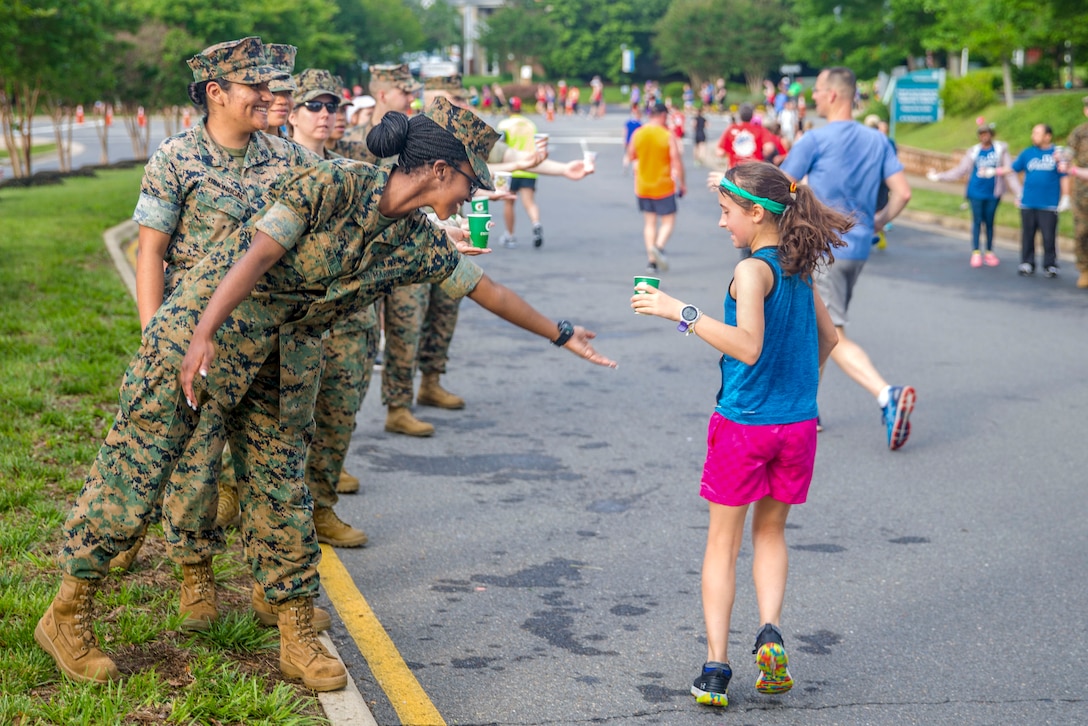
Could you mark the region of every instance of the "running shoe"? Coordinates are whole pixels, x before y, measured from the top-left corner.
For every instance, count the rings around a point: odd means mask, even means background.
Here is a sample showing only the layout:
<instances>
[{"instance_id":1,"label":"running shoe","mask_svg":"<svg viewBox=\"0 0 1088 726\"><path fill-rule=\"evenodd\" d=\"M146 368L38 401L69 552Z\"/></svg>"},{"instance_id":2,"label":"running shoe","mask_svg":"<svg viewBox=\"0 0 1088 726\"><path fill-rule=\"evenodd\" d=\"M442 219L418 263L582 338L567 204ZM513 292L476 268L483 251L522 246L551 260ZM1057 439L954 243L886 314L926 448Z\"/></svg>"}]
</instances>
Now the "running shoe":
<instances>
[{"instance_id":1,"label":"running shoe","mask_svg":"<svg viewBox=\"0 0 1088 726\"><path fill-rule=\"evenodd\" d=\"M1034 266L1030 263L1024 263L1020 264L1018 268L1018 274L1022 276L1029 276L1034 274Z\"/></svg>"},{"instance_id":2,"label":"running shoe","mask_svg":"<svg viewBox=\"0 0 1088 726\"><path fill-rule=\"evenodd\" d=\"M1056 278L1058 275L1058 270L1057 266L1050 265L1044 268L1044 274L1046 278Z\"/></svg>"},{"instance_id":3,"label":"running shoe","mask_svg":"<svg viewBox=\"0 0 1088 726\"><path fill-rule=\"evenodd\" d=\"M667 271L669 268L669 264L664 252L663 249L653 246L650 249L650 254L653 258L653 260L661 271Z\"/></svg>"},{"instance_id":4,"label":"running shoe","mask_svg":"<svg viewBox=\"0 0 1088 726\"><path fill-rule=\"evenodd\" d=\"M713 662L706 662L699 677L695 679L691 689L691 693L699 704L711 706L725 707L728 705L727 690L732 674L731 667L727 663Z\"/></svg>"},{"instance_id":5,"label":"running shoe","mask_svg":"<svg viewBox=\"0 0 1088 726\"><path fill-rule=\"evenodd\" d=\"M788 656L784 648L781 631L770 623L766 623L757 635L753 653L756 657L756 664L760 671L755 687L758 692L771 695L785 693L793 687L794 683L788 669Z\"/></svg>"},{"instance_id":6,"label":"running shoe","mask_svg":"<svg viewBox=\"0 0 1088 726\"><path fill-rule=\"evenodd\" d=\"M647 266L647 271L653 273L658 273L658 267L655 262L649 262Z\"/></svg>"},{"instance_id":7,"label":"running shoe","mask_svg":"<svg viewBox=\"0 0 1088 726\"><path fill-rule=\"evenodd\" d=\"M909 386L891 386L889 393L889 401L883 408L883 417L887 430L889 450L896 450L906 443L910 434L910 427L909 418L915 404L916 395L914 387Z\"/></svg>"},{"instance_id":8,"label":"running shoe","mask_svg":"<svg viewBox=\"0 0 1088 726\"><path fill-rule=\"evenodd\" d=\"M537 223L532 226L532 238L533 246L537 248L541 247L543 243L543 235L542 224Z\"/></svg>"},{"instance_id":9,"label":"running shoe","mask_svg":"<svg viewBox=\"0 0 1088 726\"><path fill-rule=\"evenodd\" d=\"M508 248L515 248L517 245L515 237L509 233L503 233L501 240L503 247Z\"/></svg>"},{"instance_id":10,"label":"running shoe","mask_svg":"<svg viewBox=\"0 0 1088 726\"><path fill-rule=\"evenodd\" d=\"M983 264L983 259L982 254L978 251L974 251L971 256L970 261L970 266L973 268L980 268Z\"/></svg>"},{"instance_id":11,"label":"running shoe","mask_svg":"<svg viewBox=\"0 0 1088 726\"><path fill-rule=\"evenodd\" d=\"M998 266L1000 261L998 257L991 251L985 253L984 258L984 262L987 266L994 267Z\"/></svg>"}]
</instances>

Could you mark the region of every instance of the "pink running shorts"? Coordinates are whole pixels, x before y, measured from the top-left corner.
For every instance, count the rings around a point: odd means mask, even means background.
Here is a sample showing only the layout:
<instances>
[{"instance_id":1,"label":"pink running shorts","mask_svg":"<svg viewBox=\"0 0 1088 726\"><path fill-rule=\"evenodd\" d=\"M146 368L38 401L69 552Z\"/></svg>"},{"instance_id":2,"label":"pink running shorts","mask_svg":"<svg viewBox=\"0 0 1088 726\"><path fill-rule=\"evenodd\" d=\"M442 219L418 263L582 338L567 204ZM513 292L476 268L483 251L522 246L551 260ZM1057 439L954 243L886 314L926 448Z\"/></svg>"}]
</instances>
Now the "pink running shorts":
<instances>
[{"instance_id":1,"label":"pink running shorts","mask_svg":"<svg viewBox=\"0 0 1088 726\"><path fill-rule=\"evenodd\" d=\"M743 506L769 496L780 502L793 505L805 503L812 477L817 442L816 419L782 425L744 425L728 420L715 411L708 424L707 455L702 478L700 495L711 502L727 506Z\"/></svg>"}]
</instances>

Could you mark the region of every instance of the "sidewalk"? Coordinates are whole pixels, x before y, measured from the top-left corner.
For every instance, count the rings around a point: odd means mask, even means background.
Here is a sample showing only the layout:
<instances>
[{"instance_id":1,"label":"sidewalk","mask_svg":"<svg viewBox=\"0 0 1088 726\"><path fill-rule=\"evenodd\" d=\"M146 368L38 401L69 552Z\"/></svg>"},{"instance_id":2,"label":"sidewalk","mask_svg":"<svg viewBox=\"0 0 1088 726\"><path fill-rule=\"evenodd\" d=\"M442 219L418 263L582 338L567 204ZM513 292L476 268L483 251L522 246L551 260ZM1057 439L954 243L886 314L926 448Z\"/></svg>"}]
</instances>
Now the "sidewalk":
<instances>
[{"instance_id":1,"label":"sidewalk","mask_svg":"<svg viewBox=\"0 0 1088 726\"><path fill-rule=\"evenodd\" d=\"M937 228L947 234L961 233L956 235L968 240L971 230L971 221L969 217L962 219L928 212L912 210L909 205L895 221ZM965 186L963 182L934 182L921 175L907 175L912 189L924 189L962 196ZM1020 228L995 225L994 234L995 245L1002 248L1019 252L1020 246ZM1067 262L1074 262L1074 241L1071 237L1058 235L1057 246L1060 259ZM1007 193L1003 199L1003 203L1013 204L1012 198Z\"/></svg>"}]
</instances>

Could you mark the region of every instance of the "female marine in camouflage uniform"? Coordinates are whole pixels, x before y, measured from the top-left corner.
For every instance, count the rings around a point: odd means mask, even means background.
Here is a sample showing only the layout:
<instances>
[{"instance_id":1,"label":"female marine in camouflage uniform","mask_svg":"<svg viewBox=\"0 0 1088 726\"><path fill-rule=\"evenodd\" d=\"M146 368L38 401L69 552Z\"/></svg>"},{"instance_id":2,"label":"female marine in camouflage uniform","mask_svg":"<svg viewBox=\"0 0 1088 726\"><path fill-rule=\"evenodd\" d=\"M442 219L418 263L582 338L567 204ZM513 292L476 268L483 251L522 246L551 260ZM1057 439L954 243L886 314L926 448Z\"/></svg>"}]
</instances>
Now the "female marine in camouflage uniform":
<instances>
[{"instance_id":1,"label":"female marine in camouflage uniform","mask_svg":"<svg viewBox=\"0 0 1088 726\"><path fill-rule=\"evenodd\" d=\"M114 551L135 539L199 421L200 409L214 403L224 411L232 452L241 465L242 521L255 576L279 614L281 671L316 690L335 690L346 685L346 671L317 640L311 624L320 552L312 524L312 506L303 473L322 356L321 337L336 319L362 309L397 285L440 281L452 295L467 295L501 317L601 365L616 365L591 348L592 333L563 321L557 327L511 291L493 281L452 246L446 233L431 225L418 207L428 205L443 219L456 212L478 187L491 188L485 157L497 134L474 115L439 100L427 113L410 119L394 113L370 137L371 147L387 156L399 154L399 166L381 167L343 160L324 161L294 176L277 202L234 234L194 268L146 328L143 343L122 382L120 411L68 518L60 558L65 573L60 590L39 623L34 635L65 673L78 680L106 681L119 675L114 662L97 647L93 630L92 594Z\"/></svg>"},{"instance_id":2,"label":"female marine in camouflage uniform","mask_svg":"<svg viewBox=\"0 0 1088 726\"><path fill-rule=\"evenodd\" d=\"M378 349L379 330L376 309L371 305L356 313L337 320L323 340L324 368L314 410L315 430L307 457L306 482L313 498L315 531L319 542L339 547L356 547L365 545L368 540L366 533L342 521L334 512L345 459L356 423L356 416L369 385ZM328 151L325 145L340 106L349 102L340 97L336 89L342 85L328 70L306 69L295 78L298 90L289 119L293 130L292 140L326 159L345 157L359 161L373 161L364 142L346 140L338 148L339 154Z\"/></svg>"},{"instance_id":3,"label":"female marine in camouflage uniform","mask_svg":"<svg viewBox=\"0 0 1088 726\"><path fill-rule=\"evenodd\" d=\"M213 45L188 61L195 78L189 89L192 102L206 112L202 124L164 141L147 164L134 217L139 226L137 269L137 304L143 328L188 271L271 199L276 182L296 166L316 162L318 158L292 143L263 134L272 97L267 85L286 76L288 84L296 48L285 45L265 46L257 37ZM215 519L224 438L222 416L212 407L201 419L201 425L163 492L165 533L169 557L183 568L180 612L187 617L182 627L205 630L218 615L211 566L212 557L225 550L225 538ZM139 542L124 553L120 567L130 564Z\"/></svg>"}]
</instances>

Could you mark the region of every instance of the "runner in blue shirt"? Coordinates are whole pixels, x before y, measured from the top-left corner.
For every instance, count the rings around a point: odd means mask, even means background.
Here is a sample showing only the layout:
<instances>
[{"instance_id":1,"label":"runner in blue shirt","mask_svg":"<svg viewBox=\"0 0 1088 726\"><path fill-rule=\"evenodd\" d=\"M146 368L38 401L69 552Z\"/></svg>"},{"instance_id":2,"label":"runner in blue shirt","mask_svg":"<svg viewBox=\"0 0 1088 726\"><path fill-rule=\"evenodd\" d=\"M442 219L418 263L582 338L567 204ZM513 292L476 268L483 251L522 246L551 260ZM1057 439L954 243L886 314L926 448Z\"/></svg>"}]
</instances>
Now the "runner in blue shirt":
<instances>
[{"instance_id":1,"label":"runner in blue shirt","mask_svg":"<svg viewBox=\"0 0 1088 726\"><path fill-rule=\"evenodd\" d=\"M805 134L790 151L781 166L781 170L798 182L804 178L822 202L832 208L854 216L856 224L843 238L847 246L835 252L835 265L817 270L815 281L838 332L839 342L830 356L851 378L874 396L882 410L889 449L894 450L904 446L910 434L909 418L914 406L915 392L912 386L891 386L880 374L863 349L845 335L844 329L854 286L868 257L874 230L880 230L905 207L912 194L902 166L884 135L855 121L852 114L857 79L850 69L839 67L822 70L814 86L813 98L818 114L829 122ZM882 179L890 190L887 205L877 212L877 191Z\"/></svg>"}]
</instances>

